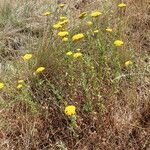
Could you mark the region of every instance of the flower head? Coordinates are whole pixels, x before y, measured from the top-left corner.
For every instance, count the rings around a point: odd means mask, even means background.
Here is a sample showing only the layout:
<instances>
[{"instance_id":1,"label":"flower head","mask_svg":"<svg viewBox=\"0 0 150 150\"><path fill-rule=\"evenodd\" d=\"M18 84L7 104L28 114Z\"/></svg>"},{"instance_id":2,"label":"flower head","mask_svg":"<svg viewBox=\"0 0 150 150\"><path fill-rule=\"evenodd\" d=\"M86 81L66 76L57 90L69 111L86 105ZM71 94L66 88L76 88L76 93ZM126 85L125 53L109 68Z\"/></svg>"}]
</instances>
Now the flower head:
<instances>
[{"instance_id":1,"label":"flower head","mask_svg":"<svg viewBox=\"0 0 150 150\"><path fill-rule=\"evenodd\" d=\"M114 45L117 47L119 47L123 45L124 43L124 42L120 40L116 40L115 42L114 40Z\"/></svg>"},{"instance_id":2,"label":"flower head","mask_svg":"<svg viewBox=\"0 0 150 150\"><path fill-rule=\"evenodd\" d=\"M71 56L73 53L70 51L66 53L67 56Z\"/></svg>"},{"instance_id":3,"label":"flower head","mask_svg":"<svg viewBox=\"0 0 150 150\"><path fill-rule=\"evenodd\" d=\"M68 105L70 106L66 106L64 112L67 116L75 115L76 113L76 107L72 105Z\"/></svg>"},{"instance_id":4,"label":"flower head","mask_svg":"<svg viewBox=\"0 0 150 150\"><path fill-rule=\"evenodd\" d=\"M24 80L18 80L18 82L19 84L24 83Z\"/></svg>"},{"instance_id":5,"label":"flower head","mask_svg":"<svg viewBox=\"0 0 150 150\"><path fill-rule=\"evenodd\" d=\"M91 15L93 17L97 17L101 15L102 13L98 11L94 11L96 12L92 12Z\"/></svg>"},{"instance_id":6,"label":"flower head","mask_svg":"<svg viewBox=\"0 0 150 150\"><path fill-rule=\"evenodd\" d=\"M30 53L28 53L23 56L22 57L22 58L24 61L28 60L32 58L32 54Z\"/></svg>"},{"instance_id":7,"label":"flower head","mask_svg":"<svg viewBox=\"0 0 150 150\"><path fill-rule=\"evenodd\" d=\"M94 32L95 34L99 32L99 30L94 30Z\"/></svg>"},{"instance_id":8,"label":"flower head","mask_svg":"<svg viewBox=\"0 0 150 150\"><path fill-rule=\"evenodd\" d=\"M45 69L45 67L40 67L38 68L37 68L35 72L38 73L42 73Z\"/></svg>"},{"instance_id":9,"label":"flower head","mask_svg":"<svg viewBox=\"0 0 150 150\"><path fill-rule=\"evenodd\" d=\"M66 38L65 36L62 40L63 42L67 42L68 40L67 36Z\"/></svg>"},{"instance_id":10,"label":"flower head","mask_svg":"<svg viewBox=\"0 0 150 150\"><path fill-rule=\"evenodd\" d=\"M81 57L82 55L82 53L81 52L77 52L72 56L75 58Z\"/></svg>"},{"instance_id":11,"label":"flower head","mask_svg":"<svg viewBox=\"0 0 150 150\"><path fill-rule=\"evenodd\" d=\"M67 20L67 17L63 16L60 16L60 20Z\"/></svg>"},{"instance_id":12,"label":"flower head","mask_svg":"<svg viewBox=\"0 0 150 150\"><path fill-rule=\"evenodd\" d=\"M126 4L125 3L122 3L118 4L118 7L123 8L121 7L126 7Z\"/></svg>"},{"instance_id":13,"label":"flower head","mask_svg":"<svg viewBox=\"0 0 150 150\"><path fill-rule=\"evenodd\" d=\"M128 67L128 66L133 64L134 63L130 60L129 60L125 62L125 66Z\"/></svg>"},{"instance_id":14,"label":"flower head","mask_svg":"<svg viewBox=\"0 0 150 150\"><path fill-rule=\"evenodd\" d=\"M43 16L47 16L51 14L48 10L47 12L43 13Z\"/></svg>"},{"instance_id":15,"label":"flower head","mask_svg":"<svg viewBox=\"0 0 150 150\"><path fill-rule=\"evenodd\" d=\"M62 21L57 22L59 23L57 24L63 25L68 23L69 21L70 20L66 19Z\"/></svg>"},{"instance_id":16,"label":"flower head","mask_svg":"<svg viewBox=\"0 0 150 150\"><path fill-rule=\"evenodd\" d=\"M62 8L66 5L64 4L59 4L59 7Z\"/></svg>"},{"instance_id":17,"label":"flower head","mask_svg":"<svg viewBox=\"0 0 150 150\"><path fill-rule=\"evenodd\" d=\"M75 35L72 37L73 42L74 41L84 38L84 34L83 33L80 33Z\"/></svg>"},{"instance_id":18,"label":"flower head","mask_svg":"<svg viewBox=\"0 0 150 150\"><path fill-rule=\"evenodd\" d=\"M110 28L106 28L107 33L108 32L112 32L112 29Z\"/></svg>"},{"instance_id":19,"label":"flower head","mask_svg":"<svg viewBox=\"0 0 150 150\"><path fill-rule=\"evenodd\" d=\"M66 31L60 31L58 34L58 36L63 37L68 36L70 34Z\"/></svg>"},{"instance_id":20,"label":"flower head","mask_svg":"<svg viewBox=\"0 0 150 150\"><path fill-rule=\"evenodd\" d=\"M80 14L79 17L81 19L85 18L87 16L87 12L84 12Z\"/></svg>"},{"instance_id":21,"label":"flower head","mask_svg":"<svg viewBox=\"0 0 150 150\"><path fill-rule=\"evenodd\" d=\"M5 83L0 82L0 89L3 89L5 85L3 84Z\"/></svg>"},{"instance_id":22,"label":"flower head","mask_svg":"<svg viewBox=\"0 0 150 150\"><path fill-rule=\"evenodd\" d=\"M55 24L54 23L53 28L58 29L58 28L62 28L62 24L61 26L58 22L57 24Z\"/></svg>"},{"instance_id":23,"label":"flower head","mask_svg":"<svg viewBox=\"0 0 150 150\"><path fill-rule=\"evenodd\" d=\"M88 26L92 26L93 24L93 22L89 21L87 23Z\"/></svg>"},{"instance_id":24,"label":"flower head","mask_svg":"<svg viewBox=\"0 0 150 150\"><path fill-rule=\"evenodd\" d=\"M23 85L22 84L18 84L16 88L19 89L23 88Z\"/></svg>"}]
</instances>

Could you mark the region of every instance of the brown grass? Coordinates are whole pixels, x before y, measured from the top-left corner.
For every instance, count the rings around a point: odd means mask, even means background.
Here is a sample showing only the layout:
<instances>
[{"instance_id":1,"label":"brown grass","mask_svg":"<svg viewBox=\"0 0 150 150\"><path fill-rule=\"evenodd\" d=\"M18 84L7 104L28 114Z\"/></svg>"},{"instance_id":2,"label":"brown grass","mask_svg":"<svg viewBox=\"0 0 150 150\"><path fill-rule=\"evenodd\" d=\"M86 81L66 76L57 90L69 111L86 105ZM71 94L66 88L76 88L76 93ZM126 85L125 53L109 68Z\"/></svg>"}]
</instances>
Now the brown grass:
<instances>
[{"instance_id":1,"label":"brown grass","mask_svg":"<svg viewBox=\"0 0 150 150\"><path fill-rule=\"evenodd\" d=\"M60 78L60 74L65 76L65 72L66 66L61 59L57 65L55 59L60 58L55 49L51 48L53 55L50 54L47 41L41 44L42 50L45 50L45 55L49 59L40 58L42 51L38 55L37 64L45 65L47 69L46 74L39 79L47 78L53 84L48 84L44 81L41 88L40 82L29 74L27 69L25 74L20 74L16 77L10 75L16 72L9 72L10 76L5 76L2 71L0 78L4 80L9 79L9 84L14 80L18 79L22 75L28 77L26 82L30 84L30 90L25 92L23 96L13 89L1 93L0 100L0 149L3 150L53 150L108 150L150 150L150 89L149 91L150 84L149 68L150 62L149 58L150 46L150 7L148 0L126 0L127 8L119 13L125 18L123 22L124 30L119 34L127 42L122 53L120 51L121 60L129 58L131 54L134 54L134 59L136 63L135 67L127 77L122 76L117 81L117 86L113 86L116 82L111 83L110 78L102 79L94 93L92 83L88 88L93 108L92 111L82 111L84 106L84 100L87 99L82 88L77 86L76 82L80 80L75 80L70 83L71 79ZM29 10L32 12L27 15L27 17L23 17L22 11L20 19L23 19L23 25L14 26L7 21L0 32L0 43L3 44L0 50L2 64L11 60L15 60L26 51L32 50L36 54L37 47L40 37L47 34L45 30L47 26L45 18L38 15L47 8L47 5L43 5L43 1L37 1L36 3L30 2L32 6ZM72 12L73 20L78 21L77 17L79 13L85 10L93 10L99 8L100 0L94 1L83 0L78 2L73 1L63 1L68 4L67 12ZM69 127L70 121L64 114L61 106L64 106L62 99L69 99L75 99L73 104L78 106L77 115L77 122L78 126L74 131ZM116 19L118 14L115 3L108 0L109 6L114 9L112 21L116 23ZM104 27L109 19L104 16L100 25ZM47 60L51 60L51 64L47 63ZM31 41L34 43L34 46L30 45ZM7 3L1 1L1 5ZM93 80L89 78L89 83ZM125 72L124 67L121 71ZM82 31L87 29L83 27ZM130 53L126 54L128 49ZM79 73L77 77L80 77L80 71ZM57 48L60 49L59 43ZM30 99L34 100L31 103ZM73 102L70 100L69 103Z\"/></svg>"}]
</instances>

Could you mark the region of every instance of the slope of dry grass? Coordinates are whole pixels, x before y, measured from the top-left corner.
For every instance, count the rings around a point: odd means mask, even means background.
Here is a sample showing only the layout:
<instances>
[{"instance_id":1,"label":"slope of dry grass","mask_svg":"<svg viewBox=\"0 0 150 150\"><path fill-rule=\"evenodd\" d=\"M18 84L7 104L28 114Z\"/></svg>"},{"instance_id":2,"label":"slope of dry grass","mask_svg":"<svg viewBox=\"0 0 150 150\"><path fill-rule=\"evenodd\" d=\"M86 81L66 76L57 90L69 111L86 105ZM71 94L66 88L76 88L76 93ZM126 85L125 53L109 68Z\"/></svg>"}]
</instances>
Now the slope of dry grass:
<instances>
[{"instance_id":1,"label":"slope of dry grass","mask_svg":"<svg viewBox=\"0 0 150 150\"><path fill-rule=\"evenodd\" d=\"M8 0L0 2L0 82L4 83L4 88L0 89L0 149L5 150L20 150L24 149L29 150L111 150L150 150L150 62L149 58L150 44L150 7L148 0L125 0L126 8L118 8L119 0L113 2L109 0L102 1L98 0L91 1L87 0L76 1L72 0L68 1L59 1L35 0L31 1L25 0L21 1L14 0L14 2ZM59 19L60 15L65 16L69 19L69 24L64 26L64 29L69 32L69 42L63 42L58 35L59 30L52 27ZM72 116L67 116L64 112L65 107L73 104L76 108L76 114ZM84 39L74 42L70 39L76 33L84 33ZM103 13L99 18L95 19L90 17L90 13L95 10L99 10ZM83 55L76 59L65 54L69 51L74 53L79 52ZM123 40L124 46L116 48L113 43L117 39ZM21 57L27 53L32 53L33 57L27 61L23 61ZM45 67L45 71L40 74L34 74L35 70L41 66ZM16 88L20 79L24 80L23 88L19 89ZM79 15L85 11L89 14L83 19L79 19ZM133 65L125 66L125 62L129 60L133 61ZM41 15L46 11L51 11L52 15L46 16ZM105 32L107 27L113 28L113 32ZM58 8L59 3L65 3L64 8ZM89 27L86 21L92 21L94 25ZM99 32L94 34L98 28ZM81 51L77 51L80 47Z\"/></svg>"}]
</instances>

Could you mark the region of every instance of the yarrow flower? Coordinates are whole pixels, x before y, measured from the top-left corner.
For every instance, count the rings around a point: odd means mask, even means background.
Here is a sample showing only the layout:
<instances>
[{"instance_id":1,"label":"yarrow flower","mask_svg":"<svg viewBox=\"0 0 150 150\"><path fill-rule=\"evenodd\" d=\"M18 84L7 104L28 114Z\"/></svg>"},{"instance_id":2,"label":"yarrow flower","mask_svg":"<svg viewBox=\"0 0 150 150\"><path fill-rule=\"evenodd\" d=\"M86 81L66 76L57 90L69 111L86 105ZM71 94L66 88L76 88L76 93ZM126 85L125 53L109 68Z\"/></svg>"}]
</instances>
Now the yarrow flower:
<instances>
[{"instance_id":1,"label":"yarrow flower","mask_svg":"<svg viewBox=\"0 0 150 150\"><path fill-rule=\"evenodd\" d=\"M65 36L62 40L63 42L67 42L68 40L67 36L66 38Z\"/></svg>"},{"instance_id":2,"label":"yarrow flower","mask_svg":"<svg viewBox=\"0 0 150 150\"><path fill-rule=\"evenodd\" d=\"M62 8L66 5L64 4L59 4L58 6L61 8Z\"/></svg>"},{"instance_id":3,"label":"yarrow flower","mask_svg":"<svg viewBox=\"0 0 150 150\"><path fill-rule=\"evenodd\" d=\"M57 24L63 25L68 23L69 21L70 20L66 19L62 21L57 22L59 23Z\"/></svg>"},{"instance_id":4,"label":"yarrow flower","mask_svg":"<svg viewBox=\"0 0 150 150\"><path fill-rule=\"evenodd\" d=\"M124 42L120 40L116 40L115 42L114 40L114 45L117 47L119 47L123 45L124 43Z\"/></svg>"},{"instance_id":5,"label":"yarrow flower","mask_svg":"<svg viewBox=\"0 0 150 150\"><path fill-rule=\"evenodd\" d=\"M76 107L72 105L68 105L70 106L66 106L64 112L67 116L75 115L76 113Z\"/></svg>"},{"instance_id":6,"label":"yarrow flower","mask_svg":"<svg viewBox=\"0 0 150 150\"><path fill-rule=\"evenodd\" d=\"M22 57L22 58L24 61L28 60L32 58L32 54L30 53L28 53L23 56Z\"/></svg>"},{"instance_id":7,"label":"yarrow flower","mask_svg":"<svg viewBox=\"0 0 150 150\"><path fill-rule=\"evenodd\" d=\"M87 12L84 12L80 14L79 17L81 19L85 18L87 16Z\"/></svg>"},{"instance_id":8,"label":"yarrow flower","mask_svg":"<svg viewBox=\"0 0 150 150\"><path fill-rule=\"evenodd\" d=\"M129 65L133 65L133 62L130 60L129 60L125 62L125 66L128 67Z\"/></svg>"},{"instance_id":9,"label":"yarrow flower","mask_svg":"<svg viewBox=\"0 0 150 150\"><path fill-rule=\"evenodd\" d=\"M110 28L106 28L107 33L108 32L112 32L112 29Z\"/></svg>"},{"instance_id":10,"label":"yarrow flower","mask_svg":"<svg viewBox=\"0 0 150 150\"><path fill-rule=\"evenodd\" d=\"M0 89L3 89L5 85L3 84L5 83L0 82Z\"/></svg>"},{"instance_id":11,"label":"yarrow flower","mask_svg":"<svg viewBox=\"0 0 150 150\"><path fill-rule=\"evenodd\" d=\"M72 37L73 42L74 41L84 38L84 34L83 33L80 33L75 35Z\"/></svg>"},{"instance_id":12,"label":"yarrow flower","mask_svg":"<svg viewBox=\"0 0 150 150\"><path fill-rule=\"evenodd\" d=\"M121 7L126 7L126 4L125 3L122 3L118 4L118 7L123 8Z\"/></svg>"},{"instance_id":13,"label":"yarrow flower","mask_svg":"<svg viewBox=\"0 0 150 150\"><path fill-rule=\"evenodd\" d=\"M63 16L60 16L60 20L67 20L67 17Z\"/></svg>"},{"instance_id":14,"label":"yarrow flower","mask_svg":"<svg viewBox=\"0 0 150 150\"><path fill-rule=\"evenodd\" d=\"M57 24L55 24L54 23L53 28L58 29L58 28L62 28L62 24L61 26L58 22Z\"/></svg>"},{"instance_id":15,"label":"yarrow flower","mask_svg":"<svg viewBox=\"0 0 150 150\"><path fill-rule=\"evenodd\" d=\"M70 34L66 31L60 31L58 34L58 36L63 37L68 36Z\"/></svg>"},{"instance_id":16,"label":"yarrow flower","mask_svg":"<svg viewBox=\"0 0 150 150\"><path fill-rule=\"evenodd\" d=\"M89 21L88 20L87 25L92 26L93 24L93 22Z\"/></svg>"},{"instance_id":17,"label":"yarrow flower","mask_svg":"<svg viewBox=\"0 0 150 150\"><path fill-rule=\"evenodd\" d=\"M42 73L45 69L45 67L40 67L36 69L35 73Z\"/></svg>"},{"instance_id":18,"label":"yarrow flower","mask_svg":"<svg viewBox=\"0 0 150 150\"><path fill-rule=\"evenodd\" d=\"M70 51L66 53L67 56L71 56L73 53Z\"/></svg>"},{"instance_id":19,"label":"yarrow flower","mask_svg":"<svg viewBox=\"0 0 150 150\"><path fill-rule=\"evenodd\" d=\"M75 58L81 57L82 55L82 53L81 52L77 52L72 56Z\"/></svg>"},{"instance_id":20,"label":"yarrow flower","mask_svg":"<svg viewBox=\"0 0 150 150\"><path fill-rule=\"evenodd\" d=\"M94 11L96 12L92 12L91 15L93 17L97 17L101 15L102 13L99 11Z\"/></svg>"},{"instance_id":21,"label":"yarrow flower","mask_svg":"<svg viewBox=\"0 0 150 150\"><path fill-rule=\"evenodd\" d=\"M23 88L23 85L22 84L18 84L16 88L19 89Z\"/></svg>"},{"instance_id":22,"label":"yarrow flower","mask_svg":"<svg viewBox=\"0 0 150 150\"><path fill-rule=\"evenodd\" d=\"M100 31L98 30L94 30L94 33L98 33Z\"/></svg>"},{"instance_id":23,"label":"yarrow flower","mask_svg":"<svg viewBox=\"0 0 150 150\"><path fill-rule=\"evenodd\" d=\"M24 83L24 80L18 80L18 82L19 84Z\"/></svg>"},{"instance_id":24,"label":"yarrow flower","mask_svg":"<svg viewBox=\"0 0 150 150\"><path fill-rule=\"evenodd\" d=\"M51 14L48 10L47 12L43 13L43 16L47 16Z\"/></svg>"}]
</instances>

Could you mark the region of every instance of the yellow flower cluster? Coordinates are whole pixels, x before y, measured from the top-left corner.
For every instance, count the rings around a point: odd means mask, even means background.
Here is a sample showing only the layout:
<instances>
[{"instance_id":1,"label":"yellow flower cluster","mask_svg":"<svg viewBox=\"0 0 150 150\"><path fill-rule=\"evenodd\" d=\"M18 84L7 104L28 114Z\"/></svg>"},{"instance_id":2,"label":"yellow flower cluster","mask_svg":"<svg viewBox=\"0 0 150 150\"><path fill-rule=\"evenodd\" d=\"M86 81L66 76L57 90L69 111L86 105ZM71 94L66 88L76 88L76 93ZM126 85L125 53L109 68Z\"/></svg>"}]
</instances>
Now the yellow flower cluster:
<instances>
[{"instance_id":1,"label":"yellow flower cluster","mask_svg":"<svg viewBox=\"0 0 150 150\"><path fill-rule=\"evenodd\" d=\"M93 22L89 21L87 23L88 26L92 26L93 24Z\"/></svg>"},{"instance_id":2,"label":"yellow flower cluster","mask_svg":"<svg viewBox=\"0 0 150 150\"><path fill-rule=\"evenodd\" d=\"M80 52L79 51L73 54L73 52L69 51L65 54L68 56L74 55L72 56L75 58L77 58L82 56L82 53Z\"/></svg>"},{"instance_id":3,"label":"yellow flower cluster","mask_svg":"<svg viewBox=\"0 0 150 150\"><path fill-rule=\"evenodd\" d=\"M82 53L81 52L77 52L72 56L75 58L81 57L82 55Z\"/></svg>"},{"instance_id":4,"label":"yellow flower cluster","mask_svg":"<svg viewBox=\"0 0 150 150\"><path fill-rule=\"evenodd\" d=\"M51 14L48 10L47 12L43 13L43 16L47 16Z\"/></svg>"},{"instance_id":5,"label":"yellow flower cluster","mask_svg":"<svg viewBox=\"0 0 150 150\"><path fill-rule=\"evenodd\" d=\"M60 31L58 34L58 36L63 37L68 36L70 34L66 31Z\"/></svg>"},{"instance_id":6,"label":"yellow flower cluster","mask_svg":"<svg viewBox=\"0 0 150 150\"><path fill-rule=\"evenodd\" d=\"M94 32L96 35L99 31L100 30L94 30Z\"/></svg>"},{"instance_id":7,"label":"yellow flower cluster","mask_svg":"<svg viewBox=\"0 0 150 150\"><path fill-rule=\"evenodd\" d=\"M112 32L112 29L110 28L106 28L107 33L108 32Z\"/></svg>"},{"instance_id":8,"label":"yellow flower cluster","mask_svg":"<svg viewBox=\"0 0 150 150\"><path fill-rule=\"evenodd\" d=\"M96 12L92 12L91 15L93 17L97 17L103 14L99 11L94 11Z\"/></svg>"},{"instance_id":9,"label":"yellow flower cluster","mask_svg":"<svg viewBox=\"0 0 150 150\"><path fill-rule=\"evenodd\" d=\"M45 69L45 67L40 67L36 69L35 73L42 73Z\"/></svg>"},{"instance_id":10,"label":"yellow flower cluster","mask_svg":"<svg viewBox=\"0 0 150 150\"><path fill-rule=\"evenodd\" d=\"M114 45L117 47L119 47L123 45L124 43L124 42L120 40L116 40L115 42L114 40Z\"/></svg>"},{"instance_id":11,"label":"yellow flower cluster","mask_svg":"<svg viewBox=\"0 0 150 150\"><path fill-rule=\"evenodd\" d=\"M24 84L24 80L18 80L18 84L16 88L19 89L23 88Z\"/></svg>"},{"instance_id":12,"label":"yellow flower cluster","mask_svg":"<svg viewBox=\"0 0 150 150\"><path fill-rule=\"evenodd\" d=\"M62 28L62 25L61 25L57 23L58 24L54 24L53 27L53 28L58 29L58 28Z\"/></svg>"},{"instance_id":13,"label":"yellow flower cluster","mask_svg":"<svg viewBox=\"0 0 150 150\"><path fill-rule=\"evenodd\" d=\"M125 3L122 3L118 4L118 7L123 8L121 7L126 7L126 4Z\"/></svg>"},{"instance_id":14,"label":"yellow flower cluster","mask_svg":"<svg viewBox=\"0 0 150 150\"><path fill-rule=\"evenodd\" d=\"M64 4L59 4L58 6L61 8L62 8L66 5Z\"/></svg>"},{"instance_id":15,"label":"yellow flower cluster","mask_svg":"<svg viewBox=\"0 0 150 150\"><path fill-rule=\"evenodd\" d=\"M128 67L129 65L133 65L133 62L130 60L129 60L125 62L125 66Z\"/></svg>"},{"instance_id":16,"label":"yellow flower cluster","mask_svg":"<svg viewBox=\"0 0 150 150\"><path fill-rule=\"evenodd\" d=\"M74 41L76 41L81 39L84 38L84 34L82 33L80 33L75 35L72 37L73 42Z\"/></svg>"},{"instance_id":17,"label":"yellow flower cluster","mask_svg":"<svg viewBox=\"0 0 150 150\"><path fill-rule=\"evenodd\" d=\"M22 58L24 61L28 60L32 58L32 54L30 53L28 53L23 56L22 57Z\"/></svg>"},{"instance_id":18,"label":"yellow flower cluster","mask_svg":"<svg viewBox=\"0 0 150 150\"><path fill-rule=\"evenodd\" d=\"M5 83L0 82L0 89L3 89L5 85L3 84Z\"/></svg>"},{"instance_id":19,"label":"yellow flower cluster","mask_svg":"<svg viewBox=\"0 0 150 150\"><path fill-rule=\"evenodd\" d=\"M87 12L84 12L80 14L79 17L81 19L85 18L87 16Z\"/></svg>"},{"instance_id":20,"label":"yellow flower cluster","mask_svg":"<svg viewBox=\"0 0 150 150\"><path fill-rule=\"evenodd\" d=\"M67 42L69 39L66 37L65 36L62 40L63 42Z\"/></svg>"},{"instance_id":21,"label":"yellow flower cluster","mask_svg":"<svg viewBox=\"0 0 150 150\"><path fill-rule=\"evenodd\" d=\"M64 112L67 116L75 115L76 113L76 107L72 105L68 105L70 106L66 106Z\"/></svg>"}]
</instances>

